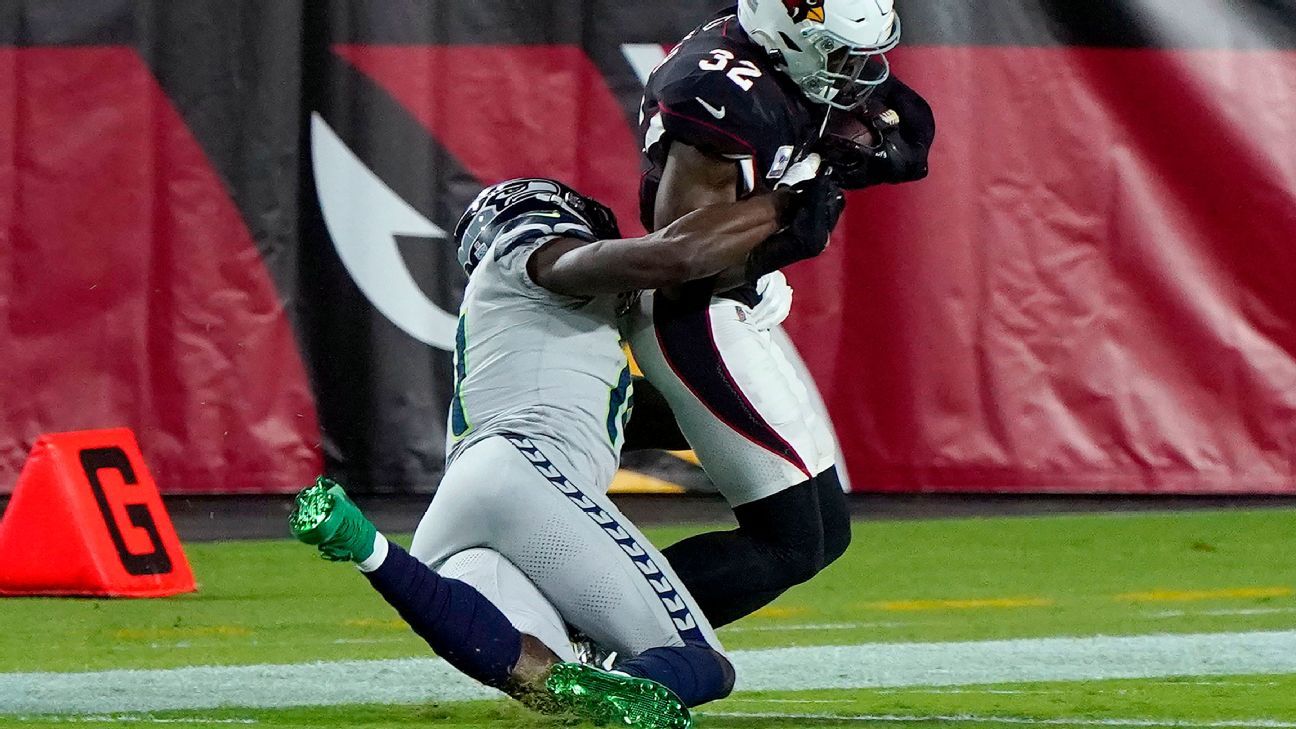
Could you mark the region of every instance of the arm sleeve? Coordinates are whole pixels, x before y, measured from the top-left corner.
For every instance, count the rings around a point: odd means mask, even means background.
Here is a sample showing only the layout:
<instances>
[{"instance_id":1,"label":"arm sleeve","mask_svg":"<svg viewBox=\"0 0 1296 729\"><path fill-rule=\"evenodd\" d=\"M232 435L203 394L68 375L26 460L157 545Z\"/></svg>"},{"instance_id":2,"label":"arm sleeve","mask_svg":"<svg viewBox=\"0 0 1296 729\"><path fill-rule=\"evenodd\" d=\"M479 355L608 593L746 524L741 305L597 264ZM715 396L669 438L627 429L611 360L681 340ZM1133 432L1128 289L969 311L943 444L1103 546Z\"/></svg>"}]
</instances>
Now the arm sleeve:
<instances>
[{"instance_id":1,"label":"arm sleeve","mask_svg":"<svg viewBox=\"0 0 1296 729\"><path fill-rule=\"evenodd\" d=\"M880 97L887 106L899 113L901 119L900 132L905 139L912 144L920 144L928 149L933 145L936 134L936 125L933 111L929 103L918 93L893 74L878 91Z\"/></svg>"}]
</instances>

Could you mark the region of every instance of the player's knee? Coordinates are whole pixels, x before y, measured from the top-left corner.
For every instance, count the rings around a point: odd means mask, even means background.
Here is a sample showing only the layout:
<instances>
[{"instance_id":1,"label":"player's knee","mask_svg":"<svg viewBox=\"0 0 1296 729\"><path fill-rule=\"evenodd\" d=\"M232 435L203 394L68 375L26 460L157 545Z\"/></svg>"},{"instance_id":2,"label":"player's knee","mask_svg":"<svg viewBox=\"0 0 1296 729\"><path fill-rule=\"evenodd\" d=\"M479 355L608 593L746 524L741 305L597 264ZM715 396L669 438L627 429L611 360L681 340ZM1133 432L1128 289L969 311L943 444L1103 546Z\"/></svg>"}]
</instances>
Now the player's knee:
<instances>
[{"instance_id":1,"label":"player's knee","mask_svg":"<svg viewBox=\"0 0 1296 729\"><path fill-rule=\"evenodd\" d=\"M805 519L793 519L786 522L779 541L782 572L788 586L800 584L813 578L828 565L840 558L848 548L851 540L851 527L849 509L836 468L832 467L798 488L814 492L809 502L818 504L813 514Z\"/></svg>"},{"instance_id":2,"label":"player's knee","mask_svg":"<svg viewBox=\"0 0 1296 729\"><path fill-rule=\"evenodd\" d=\"M824 555L823 566L833 563L845 553L851 543L852 535L849 505L843 492L837 470L834 466L815 478L823 524L823 549Z\"/></svg>"},{"instance_id":3,"label":"player's knee","mask_svg":"<svg viewBox=\"0 0 1296 729\"><path fill-rule=\"evenodd\" d=\"M728 657L704 641L686 641L683 645L652 648L617 664L617 669L633 676L654 680L670 688L686 706L693 707L725 698L732 693L735 683L735 670Z\"/></svg>"},{"instance_id":4,"label":"player's knee","mask_svg":"<svg viewBox=\"0 0 1296 729\"><path fill-rule=\"evenodd\" d=\"M433 541L425 535L420 533L420 531L416 531L415 535L411 542L408 552L414 557L425 564L430 564L434 558L434 545Z\"/></svg>"},{"instance_id":5,"label":"player's knee","mask_svg":"<svg viewBox=\"0 0 1296 729\"><path fill-rule=\"evenodd\" d=\"M450 555L445 554L440 540L438 540L431 530L425 529L420 525L411 541L408 551L413 557L434 569L438 569Z\"/></svg>"},{"instance_id":6,"label":"player's knee","mask_svg":"<svg viewBox=\"0 0 1296 729\"><path fill-rule=\"evenodd\" d=\"M820 572L826 565L821 531L817 528L801 531L801 537L794 541L789 540L783 541L773 549L774 560L777 564L780 587L784 589L807 582Z\"/></svg>"},{"instance_id":7,"label":"player's knee","mask_svg":"<svg viewBox=\"0 0 1296 729\"><path fill-rule=\"evenodd\" d=\"M824 567L828 566L844 555L851 543L852 533L848 518L843 524L831 524L825 523L825 536Z\"/></svg>"},{"instance_id":8,"label":"player's knee","mask_svg":"<svg viewBox=\"0 0 1296 729\"><path fill-rule=\"evenodd\" d=\"M690 653L693 657L694 675L700 678L705 685L703 692L705 702L716 701L727 697L733 692L736 682L736 671L732 663L725 654L708 644L699 642L688 642L682 650Z\"/></svg>"},{"instance_id":9,"label":"player's knee","mask_svg":"<svg viewBox=\"0 0 1296 729\"><path fill-rule=\"evenodd\" d=\"M820 572L826 565L825 556L821 542L814 540L792 547L784 547L778 556L780 571L785 587L789 587L807 582Z\"/></svg>"},{"instance_id":10,"label":"player's knee","mask_svg":"<svg viewBox=\"0 0 1296 729\"><path fill-rule=\"evenodd\" d=\"M786 589L810 580L826 565L823 520L817 501L815 479L810 479L774 495L734 510L742 530L757 542L766 562L764 567L770 589Z\"/></svg>"}]
</instances>

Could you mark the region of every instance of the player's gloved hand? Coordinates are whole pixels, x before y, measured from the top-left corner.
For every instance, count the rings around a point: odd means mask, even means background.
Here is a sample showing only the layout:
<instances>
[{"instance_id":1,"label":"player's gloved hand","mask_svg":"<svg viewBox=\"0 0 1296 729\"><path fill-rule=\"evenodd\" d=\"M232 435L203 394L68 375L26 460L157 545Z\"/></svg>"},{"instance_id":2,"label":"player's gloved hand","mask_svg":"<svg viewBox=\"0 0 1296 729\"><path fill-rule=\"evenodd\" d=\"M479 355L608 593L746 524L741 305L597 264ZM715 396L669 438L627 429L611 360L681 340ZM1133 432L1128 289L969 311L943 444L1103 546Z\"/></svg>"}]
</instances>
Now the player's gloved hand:
<instances>
[{"instance_id":1,"label":"player's gloved hand","mask_svg":"<svg viewBox=\"0 0 1296 729\"><path fill-rule=\"evenodd\" d=\"M928 156L935 137L935 121L930 105L918 94L893 75L870 96L862 108L839 120L830 119L828 131L816 147L832 167L834 179L845 189L860 189L879 184L899 184L924 179L928 173Z\"/></svg>"},{"instance_id":2,"label":"player's gloved hand","mask_svg":"<svg viewBox=\"0 0 1296 729\"><path fill-rule=\"evenodd\" d=\"M754 280L796 262L817 256L827 248L831 235L845 208L845 197L841 189L829 174L819 174L821 163L818 155L812 154L791 168L778 185L777 194L791 194L785 214L786 227L751 251L747 264L748 280Z\"/></svg>"},{"instance_id":3,"label":"player's gloved hand","mask_svg":"<svg viewBox=\"0 0 1296 729\"><path fill-rule=\"evenodd\" d=\"M822 155L813 152L806 155L791 165L775 185L775 189L794 189L798 186L809 182L820 175L821 171L824 171L825 164Z\"/></svg>"},{"instance_id":4,"label":"player's gloved hand","mask_svg":"<svg viewBox=\"0 0 1296 729\"><path fill-rule=\"evenodd\" d=\"M760 297L760 302L752 308L748 323L757 330L764 331L769 330L781 324L790 314L793 302L794 292L783 273L778 270L759 279L757 283L757 292Z\"/></svg>"}]
</instances>

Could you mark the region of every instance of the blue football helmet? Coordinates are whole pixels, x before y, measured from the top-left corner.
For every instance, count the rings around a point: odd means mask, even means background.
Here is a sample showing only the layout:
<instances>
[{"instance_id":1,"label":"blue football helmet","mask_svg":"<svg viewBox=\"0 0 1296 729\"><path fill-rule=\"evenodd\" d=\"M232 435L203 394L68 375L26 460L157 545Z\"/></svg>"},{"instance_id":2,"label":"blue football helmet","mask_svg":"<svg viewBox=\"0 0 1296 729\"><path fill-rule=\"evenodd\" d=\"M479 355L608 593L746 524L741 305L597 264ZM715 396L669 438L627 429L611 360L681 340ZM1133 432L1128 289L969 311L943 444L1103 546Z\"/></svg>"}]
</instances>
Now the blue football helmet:
<instances>
[{"instance_id":1,"label":"blue football helmet","mask_svg":"<svg viewBox=\"0 0 1296 729\"><path fill-rule=\"evenodd\" d=\"M543 224L552 228L555 234L586 238L593 234L595 240L620 238L615 215L609 208L555 180L539 178L525 178L503 182L487 188L480 193L457 224L454 235L458 251L458 261L467 274L471 274L499 235L509 229L528 221Z\"/></svg>"}]
</instances>

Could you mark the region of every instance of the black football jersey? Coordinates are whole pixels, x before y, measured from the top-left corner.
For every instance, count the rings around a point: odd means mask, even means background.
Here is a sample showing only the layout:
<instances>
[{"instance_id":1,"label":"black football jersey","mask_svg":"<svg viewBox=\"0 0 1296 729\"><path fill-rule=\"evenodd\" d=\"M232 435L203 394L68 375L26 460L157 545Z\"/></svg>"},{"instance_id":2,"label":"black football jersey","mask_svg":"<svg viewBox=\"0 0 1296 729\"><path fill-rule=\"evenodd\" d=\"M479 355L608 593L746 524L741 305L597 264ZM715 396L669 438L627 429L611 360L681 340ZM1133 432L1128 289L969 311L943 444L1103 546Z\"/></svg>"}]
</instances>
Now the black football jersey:
<instances>
[{"instance_id":1,"label":"black football jersey","mask_svg":"<svg viewBox=\"0 0 1296 729\"><path fill-rule=\"evenodd\" d=\"M765 50L749 38L739 24L735 8L722 13L686 36L649 77L641 110L640 132L646 167L641 190L641 216L646 228L652 231L655 199L672 142L685 143L709 155L733 159L740 169L740 196L771 187L817 139L826 109L808 100L793 81L775 66Z\"/></svg>"}]
</instances>

